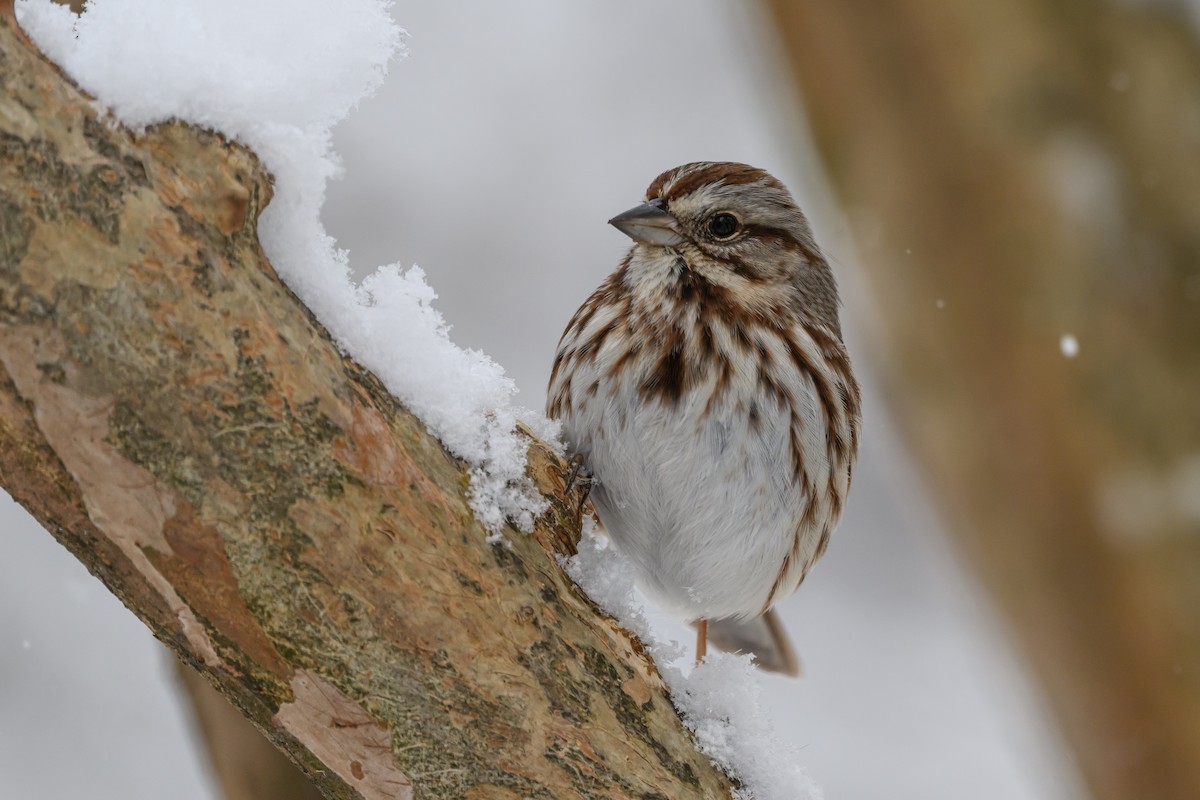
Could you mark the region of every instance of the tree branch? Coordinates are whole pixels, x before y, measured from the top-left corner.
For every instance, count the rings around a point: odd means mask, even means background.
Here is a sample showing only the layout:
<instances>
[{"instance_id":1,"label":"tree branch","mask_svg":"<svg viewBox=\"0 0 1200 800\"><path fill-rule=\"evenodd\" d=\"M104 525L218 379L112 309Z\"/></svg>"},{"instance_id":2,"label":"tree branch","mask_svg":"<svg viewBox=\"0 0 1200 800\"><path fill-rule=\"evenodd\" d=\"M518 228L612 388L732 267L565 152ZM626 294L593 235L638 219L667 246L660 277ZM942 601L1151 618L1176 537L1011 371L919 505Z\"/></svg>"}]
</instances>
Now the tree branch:
<instances>
[{"instance_id":1,"label":"tree branch","mask_svg":"<svg viewBox=\"0 0 1200 800\"><path fill-rule=\"evenodd\" d=\"M491 546L468 508L466 471L370 373L338 352L330 337L273 272L257 241L256 218L271 196L270 181L251 152L214 134L171 122L137 135L99 118L87 98L34 50L14 23L11 0L0 4L0 483L186 662L203 674L313 779L326 797L728 797L730 784L692 744L652 663L635 642L576 590L555 559L571 553L578 536L577 499L563 496L563 463L541 442L531 442L529 473L553 505L530 536L512 532L509 546Z\"/></svg>"}]
</instances>

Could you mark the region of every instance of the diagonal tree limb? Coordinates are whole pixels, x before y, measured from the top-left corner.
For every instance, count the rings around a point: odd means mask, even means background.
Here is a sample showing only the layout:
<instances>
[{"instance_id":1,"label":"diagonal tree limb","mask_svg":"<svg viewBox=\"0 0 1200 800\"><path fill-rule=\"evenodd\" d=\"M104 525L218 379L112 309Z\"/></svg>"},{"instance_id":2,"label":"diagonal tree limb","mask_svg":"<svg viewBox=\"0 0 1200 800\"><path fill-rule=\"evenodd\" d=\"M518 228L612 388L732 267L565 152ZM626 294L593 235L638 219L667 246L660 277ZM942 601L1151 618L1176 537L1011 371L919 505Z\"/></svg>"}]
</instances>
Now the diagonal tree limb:
<instances>
[{"instance_id":1,"label":"diagonal tree limb","mask_svg":"<svg viewBox=\"0 0 1200 800\"><path fill-rule=\"evenodd\" d=\"M579 537L575 502L563 492L564 465L544 444L532 441L529 473L553 505L531 536L511 532L509 546L491 546L467 507L467 472L369 372L340 354L328 335L276 276L256 240L256 218L271 196L270 181L251 152L214 134L172 122L136 135L98 117L89 100L31 46L16 27L10 0L0 0L0 483L188 664L200 671L332 798L728 797L729 781L693 746L654 667L637 643L581 596L557 565Z\"/></svg>"}]
</instances>

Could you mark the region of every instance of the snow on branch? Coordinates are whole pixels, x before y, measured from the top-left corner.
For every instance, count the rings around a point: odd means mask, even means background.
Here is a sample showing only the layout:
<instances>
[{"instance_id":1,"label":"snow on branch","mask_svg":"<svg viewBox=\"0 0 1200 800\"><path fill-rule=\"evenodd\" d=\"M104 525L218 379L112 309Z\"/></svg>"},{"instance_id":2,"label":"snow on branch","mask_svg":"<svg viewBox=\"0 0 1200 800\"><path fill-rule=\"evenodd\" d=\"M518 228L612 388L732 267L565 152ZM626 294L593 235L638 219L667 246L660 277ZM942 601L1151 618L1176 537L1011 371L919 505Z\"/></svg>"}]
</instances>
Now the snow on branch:
<instances>
[{"instance_id":1,"label":"snow on branch","mask_svg":"<svg viewBox=\"0 0 1200 800\"><path fill-rule=\"evenodd\" d=\"M436 297L419 268L383 267L359 287L351 279L347 255L325 231L320 216L328 180L340 171L332 146L332 127L379 86L404 37L381 0L246 2L235 0L157 3L140 0L105 0L90 3L81 17L48 0L19 0L18 17L39 46L122 123L136 130L174 118L215 130L252 148L274 178L275 197L260 221L259 235L273 266L346 351L371 370L456 454L472 464L472 507L490 531L498 532L508 517L526 531L545 506L524 477L525 446L515 427L521 420L549 441L555 439L555 427L541 416L514 406L515 386L498 365L481 352L458 348L449 338L446 324L432 304Z\"/></svg>"},{"instance_id":2,"label":"snow on branch","mask_svg":"<svg viewBox=\"0 0 1200 800\"><path fill-rule=\"evenodd\" d=\"M682 797L817 798L819 793L765 724L749 659L719 655L688 676L671 664L659 671L623 629L596 614L558 563L667 664L679 651L652 638L618 556L588 538L578 558L577 498L563 498L562 467L551 422L513 405L515 386L486 355L454 346L421 269L386 266L359 285L319 218L327 181L339 170L330 129L380 83L403 38L382 0L243 2L231 0L92 0L81 18L46 0L17 0L18 15L33 40L97 100L92 105L17 42L6 0L0 0L4 87L3 224L4 285L0 287L0 419L0 479L15 496L186 660L201 670L333 797L462 796L469 787L503 786L520 796L604 794ZM190 122L249 147L255 156L220 137L167 120ZM508 523L533 533L496 541ZM738 778L733 788L709 758Z\"/></svg>"}]
</instances>

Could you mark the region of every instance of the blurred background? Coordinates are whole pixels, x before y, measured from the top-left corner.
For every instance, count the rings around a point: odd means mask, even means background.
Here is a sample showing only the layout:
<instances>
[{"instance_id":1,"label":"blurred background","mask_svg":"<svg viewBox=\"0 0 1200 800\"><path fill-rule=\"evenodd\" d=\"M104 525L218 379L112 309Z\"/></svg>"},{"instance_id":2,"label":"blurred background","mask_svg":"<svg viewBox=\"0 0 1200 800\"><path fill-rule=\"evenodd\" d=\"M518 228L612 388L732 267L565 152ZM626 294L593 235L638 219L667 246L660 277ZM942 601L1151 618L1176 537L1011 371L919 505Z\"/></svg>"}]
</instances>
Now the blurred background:
<instances>
[{"instance_id":1,"label":"blurred background","mask_svg":"<svg viewBox=\"0 0 1200 800\"><path fill-rule=\"evenodd\" d=\"M1190 800L1200 796L1200 0L1020 0L1004 3L893 0L578 2L515 0L501 4L397 2L393 15L409 32L409 56L336 133L346 175L330 188L325 220L361 277L385 262L422 265L460 345L483 349L509 370L529 407L541 408L554 347L570 314L618 261L628 242L604 221L634 204L657 173L688 160L746 160L783 178L807 210L843 288L845 329L866 396L864 447L847 513L825 558L782 610L806 666L802 680L764 678L763 704L829 798L1097 800ZM0 798L218 798L167 652L22 511L6 502L0 521Z\"/></svg>"}]
</instances>

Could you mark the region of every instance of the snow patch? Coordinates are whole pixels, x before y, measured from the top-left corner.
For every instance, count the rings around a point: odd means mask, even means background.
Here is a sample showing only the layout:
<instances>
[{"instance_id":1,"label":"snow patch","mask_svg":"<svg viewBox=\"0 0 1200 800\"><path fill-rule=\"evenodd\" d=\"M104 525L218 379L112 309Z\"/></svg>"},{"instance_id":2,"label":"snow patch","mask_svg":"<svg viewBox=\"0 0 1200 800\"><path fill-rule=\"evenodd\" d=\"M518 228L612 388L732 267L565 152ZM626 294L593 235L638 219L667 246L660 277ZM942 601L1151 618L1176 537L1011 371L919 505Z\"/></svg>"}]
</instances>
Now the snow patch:
<instances>
[{"instance_id":1,"label":"snow patch","mask_svg":"<svg viewBox=\"0 0 1200 800\"><path fill-rule=\"evenodd\" d=\"M80 17L49 0L17 0L18 19L35 42L120 121L134 129L175 118L216 130L253 148L275 178L275 196L260 220L260 240L280 276L329 330L341 348L371 370L458 456L471 464L472 508L493 535L509 520L526 530L546 505L525 476L527 444L514 428L520 419L553 439L557 430L538 415L515 406L516 385L482 352L461 349L450 341L448 325L433 305L436 296L418 267L384 266L357 287L351 279L347 255L325 231L320 218L327 182L340 171L331 143L331 128L382 83L390 59L401 50L404 33L389 18L389 0L170 0L90 0Z\"/></svg>"},{"instance_id":2,"label":"snow patch","mask_svg":"<svg viewBox=\"0 0 1200 800\"><path fill-rule=\"evenodd\" d=\"M578 554L563 563L568 574L601 608L643 641L670 689L672 701L695 736L701 751L742 784L734 796L740 800L822 800L823 794L801 766L797 749L779 738L760 704L761 687L758 672L750 656L711 652L701 664L686 672L680 665L690 664L691 652L677 642L660 640L652 631L645 612L644 601L634 585L632 564L605 538L595 533L591 518L587 516Z\"/></svg>"}]
</instances>

